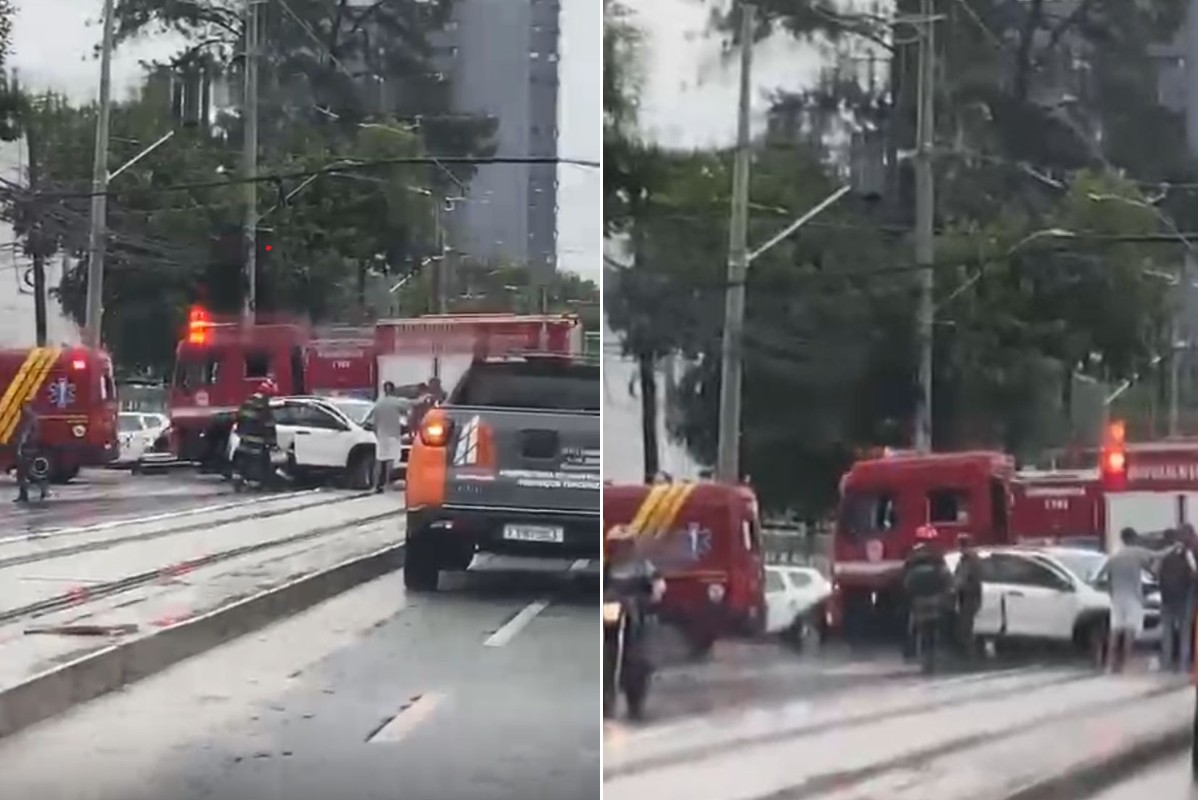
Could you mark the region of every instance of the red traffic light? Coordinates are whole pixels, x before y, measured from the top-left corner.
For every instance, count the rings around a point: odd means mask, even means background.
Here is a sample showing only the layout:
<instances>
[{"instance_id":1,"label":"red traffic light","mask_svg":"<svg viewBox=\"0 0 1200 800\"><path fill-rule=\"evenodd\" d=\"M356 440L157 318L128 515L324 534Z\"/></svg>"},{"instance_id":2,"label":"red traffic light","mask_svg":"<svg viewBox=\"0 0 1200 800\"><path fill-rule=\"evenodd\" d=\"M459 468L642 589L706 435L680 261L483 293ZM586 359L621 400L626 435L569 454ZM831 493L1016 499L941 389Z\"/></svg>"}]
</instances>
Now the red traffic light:
<instances>
[{"instance_id":1,"label":"red traffic light","mask_svg":"<svg viewBox=\"0 0 1200 800\"><path fill-rule=\"evenodd\" d=\"M188 326L187 339L188 343L196 345L208 344L211 324L211 317L207 309L201 306L192 306L188 315Z\"/></svg>"},{"instance_id":2,"label":"red traffic light","mask_svg":"<svg viewBox=\"0 0 1200 800\"><path fill-rule=\"evenodd\" d=\"M273 246L269 244L268 244L264 246L264 250L267 252L271 252L273 250Z\"/></svg>"},{"instance_id":3,"label":"red traffic light","mask_svg":"<svg viewBox=\"0 0 1200 800\"><path fill-rule=\"evenodd\" d=\"M1102 487L1107 491L1121 491L1127 487L1128 477L1128 458L1125 439L1125 425L1123 421L1115 421L1108 426L1106 440L1101 452L1100 467Z\"/></svg>"}]
</instances>

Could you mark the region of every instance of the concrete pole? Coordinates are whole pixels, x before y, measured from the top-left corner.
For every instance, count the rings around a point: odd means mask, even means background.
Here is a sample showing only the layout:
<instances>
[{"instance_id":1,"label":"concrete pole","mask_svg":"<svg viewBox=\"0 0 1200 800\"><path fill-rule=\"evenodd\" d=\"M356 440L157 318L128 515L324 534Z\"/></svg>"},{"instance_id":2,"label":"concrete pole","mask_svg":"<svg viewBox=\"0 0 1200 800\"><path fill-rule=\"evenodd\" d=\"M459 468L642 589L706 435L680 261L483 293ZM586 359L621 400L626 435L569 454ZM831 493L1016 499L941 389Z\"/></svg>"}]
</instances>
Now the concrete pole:
<instances>
[{"instance_id":1,"label":"concrete pole","mask_svg":"<svg viewBox=\"0 0 1200 800\"><path fill-rule=\"evenodd\" d=\"M244 119L243 168L245 183L244 258L245 279L247 283L244 313L248 322L253 323L256 315L257 301L257 232L258 219L257 207L258 133L258 12L256 0L246 0L245 15L245 47L243 115Z\"/></svg>"},{"instance_id":2,"label":"concrete pole","mask_svg":"<svg viewBox=\"0 0 1200 800\"><path fill-rule=\"evenodd\" d=\"M96 348L101 345L104 263L106 248L106 226L108 175L108 162L111 85L111 61L114 33L114 0L105 0L101 52L101 69L94 153L88 255L87 286L85 309L84 342L86 346Z\"/></svg>"},{"instance_id":3,"label":"concrete pole","mask_svg":"<svg viewBox=\"0 0 1200 800\"><path fill-rule=\"evenodd\" d=\"M716 476L718 480L734 483L741 481L739 461L742 387L742 354L745 305L745 282L749 258L747 240L751 146L750 135L750 106L754 13L754 6L743 0L741 7L741 68L738 113L737 142L734 165L725 311L722 339L722 359L717 463Z\"/></svg>"},{"instance_id":4,"label":"concrete pole","mask_svg":"<svg viewBox=\"0 0 1200 800\"><path fill-rule=\"evenodd\" d=\"M918 106L915 168L916 198L915 261L918 266L919 292L917 329L919 352L919 380L920 388L914 437L915 448L920 452L929 452L932 447L933 388L934 199L933 165L935 64L933 0L921 0L921 11L918 68Z\"/></svg>"}]
</instances>

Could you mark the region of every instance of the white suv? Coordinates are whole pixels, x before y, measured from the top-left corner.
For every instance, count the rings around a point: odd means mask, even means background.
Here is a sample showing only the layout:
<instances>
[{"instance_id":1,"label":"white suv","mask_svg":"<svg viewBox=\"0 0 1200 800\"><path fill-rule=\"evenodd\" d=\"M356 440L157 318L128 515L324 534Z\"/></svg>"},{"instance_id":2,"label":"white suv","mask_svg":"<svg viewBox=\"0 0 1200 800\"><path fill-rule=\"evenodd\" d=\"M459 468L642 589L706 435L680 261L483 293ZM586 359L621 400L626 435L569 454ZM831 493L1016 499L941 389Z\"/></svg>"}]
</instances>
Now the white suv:
<instances>
[{"instance_id":1,"label":"white suv","mask_svg":"<svg viewBox=\"0 0 1200 800\"><path fill-rule=\"evenodd\" d=\"M977 549L983 564L983 602L975 623L975 634L984 639L1037 641L1090 646L1107 628L1111 607L1110 598L1086 577L1070 567L1054 550L1018 547L1004 548L982 548ZM955 552L946 556L947 565L953 572L960 555Z\"/></svg>"},{"instance_id":2,"label":"white suv","mask_svg":"<svg viewBox=\"0 0 1200 800\"><path fill-rule=\"evenodd\" d=\"M276 422L278 446L288 457L288 470L295 473L297 478L336 475L349 488L368 489L374 484L376 441L374 433L363 425L373 405L367 401L340 398L336 400L314 397L280 397L269 400ZM230 432L228 456L231 461L239 442L236 432Z\"/></svg>"}]
</instances>

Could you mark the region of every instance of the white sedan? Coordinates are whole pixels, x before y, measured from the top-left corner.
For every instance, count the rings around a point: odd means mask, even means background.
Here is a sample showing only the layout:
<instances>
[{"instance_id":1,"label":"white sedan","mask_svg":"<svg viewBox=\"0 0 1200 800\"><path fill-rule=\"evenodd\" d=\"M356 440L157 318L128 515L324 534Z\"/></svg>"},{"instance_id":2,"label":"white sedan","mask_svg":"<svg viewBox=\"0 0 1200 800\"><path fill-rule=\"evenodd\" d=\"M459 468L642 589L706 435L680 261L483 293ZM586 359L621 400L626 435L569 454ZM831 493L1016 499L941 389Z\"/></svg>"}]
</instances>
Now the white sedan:
<instances>
[{"instance_id":1,"label":"white sedan","mask_svg":"<svg viewBox=\"0 0 1200 800\"><path fill-rule=\"evenodd\" d=\"M1108 595L1093 583L1093 575L1076 563L1076 556L1082 559L1088 551L1059 548L978 548L983 574L983 602L975 621L975 632L978 637L992 641L1006 640L1091 646L1107 628L1111 605ZM946 556L947 565L953 572L960 555L955 552ZM1095 555L1103 562L1103 553Z\"/></svg>"},{"instance_id":2,"label":"white sedan","mask_svg":"<svg viewBox=\"0 0 1200 800\"><path fill-rule=\"evenodd\" d=\"M765 567L766 634L781 635L797 643L802 643L820 622L822 605L832 592L832 585L818 570L808 567L774 565Z\"/></svg>"},{"instance_id":3,"label":"white sedan","mask_svg":"<svg viewBox=\"0 0 1200 800\"><path fill-rule=\"evenodd\" d=\"M145 451L159 438L169 425L169 420L164 414L147 412L120 412L118 416L118 437L119 445L118 464L132 464L137 462Z\"/></svg>"},{"instance_id":4,"label":"white sedan","mask_svg":"<svg viewBox=\"0 0 1200 800\"><path fill-rule=\"evenodd\" d=\"M271 399L270 403L275 419L279 447L287 457L288 470L300 477L336 476L349 488L366 489L374 485L376 440L366 420L373 406L371 402L349 398L281 397ZM228 456L232 460L240 439L235 432L230 432Z\"/></svg>"}]
</instances>

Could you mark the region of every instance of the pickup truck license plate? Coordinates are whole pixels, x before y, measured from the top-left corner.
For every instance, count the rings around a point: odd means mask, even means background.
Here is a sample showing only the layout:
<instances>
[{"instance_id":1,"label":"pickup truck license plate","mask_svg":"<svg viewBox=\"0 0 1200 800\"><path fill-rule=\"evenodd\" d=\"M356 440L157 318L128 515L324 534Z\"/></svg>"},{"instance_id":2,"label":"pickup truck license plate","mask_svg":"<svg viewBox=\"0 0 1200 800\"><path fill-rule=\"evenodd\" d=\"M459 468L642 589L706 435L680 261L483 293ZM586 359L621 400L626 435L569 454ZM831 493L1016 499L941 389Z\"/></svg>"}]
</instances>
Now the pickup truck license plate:
<instances>
[{"instance_id":1,"label":"pickup truck license plate","mask_svg":"<svg viewBox=\"0 0 1200 800\"><path fill-rule=\"evenodd\" d=\"M562 543L564 538L564 531L562 527L550 526L508 524L504 527L503 538L507 540L546 543Z\"/></svg>"}]
</instances>

